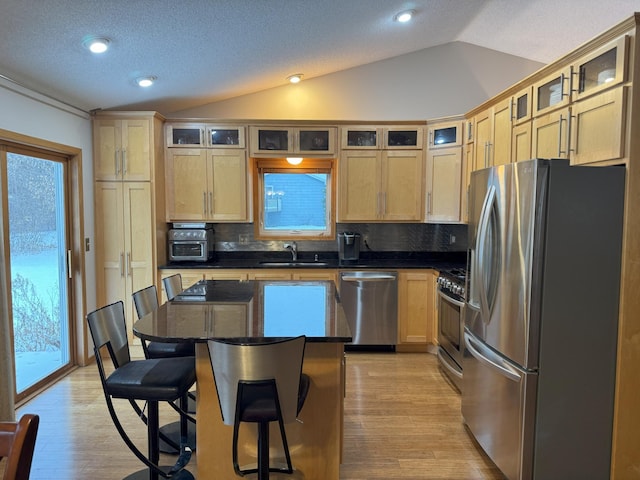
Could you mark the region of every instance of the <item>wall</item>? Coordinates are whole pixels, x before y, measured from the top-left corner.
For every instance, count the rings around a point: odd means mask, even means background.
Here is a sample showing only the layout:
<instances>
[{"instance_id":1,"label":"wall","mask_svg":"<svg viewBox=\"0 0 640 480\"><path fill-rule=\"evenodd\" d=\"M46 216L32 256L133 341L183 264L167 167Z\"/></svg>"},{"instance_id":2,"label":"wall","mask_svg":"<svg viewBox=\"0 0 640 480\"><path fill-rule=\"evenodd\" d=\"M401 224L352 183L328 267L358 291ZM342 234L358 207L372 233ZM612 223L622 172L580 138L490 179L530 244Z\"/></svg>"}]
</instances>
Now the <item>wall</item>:
<instances>
[{"instance_id":1,"label":"wall","mask_svg":"<svg viewBox=\"0 0 640 480\"><path fill-rule=\"evenodd\" d=\"M287 85L191 109L171 113L166 116L173 118L270 119L327 120L353 121L362 120L425 120L465 113L501 91L542 67L541 63L461 42L453 42L324 76L306 80L296 85Z\"/></svg>"},{"instance_id":2,"label":"wall","mask_svg":"<svg viewBox=\"0 0 640 480\"><path fill-rule=\"evenodd\" d=\"M337 225L337 232L357 232L361 234L361 252L369 251L390 252L465 252L467 245L467 225L429 224L395 224L387 223L353 224L342 223ZM255 241L254 236L253 224L214 224L216 252L248 251L284 251L284 241ZM302 241L297 241L300 254L304 258L304 253L327 252L337 252L338 247L336 240L326 241ZM248 243L239 243L240 234L247 235ZM455 237L454 243L451 236Z\"/></svg>"},{"instance_id":3,"label":"wall","mask_svg":"<svg viewBox=\"0 0 640 480\"><path fill-rule=\"evenodd\" d=\"M84 226L85 236L89 237L92 245L94 228L93 215L93 168L91 122L89 114L16 85L0 77L0 128L17 133L81 149L83 162ZM87 296L87 308L93 309L95 305L95 262L94 251L85 253L85 272L87 280L86 290Z\"/></svg>"}]
</instances>

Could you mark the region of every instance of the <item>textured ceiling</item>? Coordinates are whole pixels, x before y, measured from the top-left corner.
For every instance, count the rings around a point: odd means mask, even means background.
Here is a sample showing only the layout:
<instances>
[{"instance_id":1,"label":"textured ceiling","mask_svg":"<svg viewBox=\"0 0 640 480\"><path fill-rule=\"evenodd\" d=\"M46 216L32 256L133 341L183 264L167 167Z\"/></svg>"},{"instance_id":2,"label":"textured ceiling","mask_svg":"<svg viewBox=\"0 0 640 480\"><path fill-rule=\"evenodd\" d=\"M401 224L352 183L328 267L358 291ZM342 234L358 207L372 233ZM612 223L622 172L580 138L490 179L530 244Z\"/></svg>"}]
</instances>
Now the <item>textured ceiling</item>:
<instances>
[{"instance_id":1,"label":"textured ceiling","mask_svg":"<svg viewBox=\"0 0 640 480\"><path fill-rule=\"evenodd\" d=\"M0 0L0 75L85 110L100 108L133 108L157 110L165 114L282 85L288 75L301 71L308 79L454 41L462 41L540 62L548 63L640 10L640 0L203 0ZM88 35L101 35L112 39L111 49L100 57L91 55L81 44ZM409 7L417 11L415 21L407 25L391 21L394 14ZM140 75L156 75L159 81L149 89L138 88L133 80Z\"/></svg>"}]
</instances>

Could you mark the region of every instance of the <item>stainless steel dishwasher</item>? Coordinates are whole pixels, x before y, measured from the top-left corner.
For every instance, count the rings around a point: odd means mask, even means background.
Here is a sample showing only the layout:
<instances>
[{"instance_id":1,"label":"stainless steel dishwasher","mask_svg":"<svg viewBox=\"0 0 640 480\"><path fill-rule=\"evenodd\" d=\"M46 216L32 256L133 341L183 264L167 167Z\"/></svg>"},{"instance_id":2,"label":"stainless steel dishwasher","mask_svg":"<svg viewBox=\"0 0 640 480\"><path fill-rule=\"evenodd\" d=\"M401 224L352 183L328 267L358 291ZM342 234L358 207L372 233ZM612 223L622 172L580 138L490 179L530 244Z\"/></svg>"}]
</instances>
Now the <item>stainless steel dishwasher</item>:
<instances>
[{"instance_id":1,"label":"stainless steel dishwasher","mask_svg":"<svg viewBox=\"0 0 640 480\"><path fill-rule=\"evenodd\" d=\"M345 271L340 273L340 297L351 331L353 339L349 345L378 346L395 346L397 341L397 311L398 305L397 282L397 272L377 271Z\"/></svg>"}]
</instances>

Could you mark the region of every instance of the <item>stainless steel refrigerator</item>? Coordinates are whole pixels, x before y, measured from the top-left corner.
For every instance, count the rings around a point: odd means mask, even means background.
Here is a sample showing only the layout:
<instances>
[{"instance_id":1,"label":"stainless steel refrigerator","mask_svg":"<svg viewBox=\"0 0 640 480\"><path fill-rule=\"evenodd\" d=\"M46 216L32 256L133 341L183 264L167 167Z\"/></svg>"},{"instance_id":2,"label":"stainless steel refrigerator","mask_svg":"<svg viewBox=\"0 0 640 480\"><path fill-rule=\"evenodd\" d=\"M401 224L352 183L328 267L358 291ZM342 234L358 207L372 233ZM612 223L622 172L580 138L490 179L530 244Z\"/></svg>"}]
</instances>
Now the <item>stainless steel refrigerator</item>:
<instances>
[{"instance_id":1,"label":"stainless steel refrigerator","mask_svg":"<svg viewBox=\"0 0 640 480\"><path fill-rule=\"evenodd\" d=\"M465 423L479 444L509 480L584 480L609 479L614 399L625 169L621 167L589 167L569 166L566 160L532 160L473 172L471 177L467 296L465 306L465 347L463 359L462 410Z\"/></svg>"}]
</instances>

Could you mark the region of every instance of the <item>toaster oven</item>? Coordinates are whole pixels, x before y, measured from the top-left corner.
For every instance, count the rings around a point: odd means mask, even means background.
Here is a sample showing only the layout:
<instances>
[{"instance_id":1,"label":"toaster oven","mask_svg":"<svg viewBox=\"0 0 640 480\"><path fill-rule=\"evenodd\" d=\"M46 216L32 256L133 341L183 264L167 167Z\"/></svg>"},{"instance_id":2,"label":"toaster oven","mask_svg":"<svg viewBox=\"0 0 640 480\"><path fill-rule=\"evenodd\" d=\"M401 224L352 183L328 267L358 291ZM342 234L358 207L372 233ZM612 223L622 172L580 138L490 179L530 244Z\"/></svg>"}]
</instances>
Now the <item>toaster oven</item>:
<instances>
[{"instance_id":1,"label":"toaster oven","mask_svg":"<svg viewBox=\"0 0 640 480\"><path fill-rule=\"evenodd\" d=\"M168 239L169 260L173 262L187 261L192 262L205 262L213 258L214 248L214 230L210 224L200 223L174 223L173 228L169 230Z\"/></svg>"}]
</instances>

